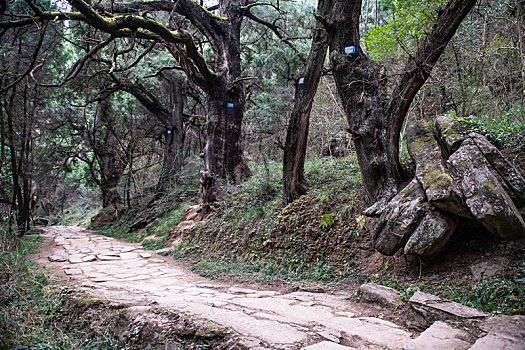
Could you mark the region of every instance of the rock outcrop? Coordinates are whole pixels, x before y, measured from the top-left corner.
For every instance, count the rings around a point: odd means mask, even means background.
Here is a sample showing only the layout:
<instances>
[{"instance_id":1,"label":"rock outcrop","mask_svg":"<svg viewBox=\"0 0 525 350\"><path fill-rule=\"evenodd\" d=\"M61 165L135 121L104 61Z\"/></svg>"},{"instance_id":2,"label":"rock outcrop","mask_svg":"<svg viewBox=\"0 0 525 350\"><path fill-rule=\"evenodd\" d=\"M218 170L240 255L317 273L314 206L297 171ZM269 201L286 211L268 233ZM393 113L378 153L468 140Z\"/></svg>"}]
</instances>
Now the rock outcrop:
<instances>
[{"instance_id":1,"label":"rock outcrop","mask_svg":"<svg viewBox=\"0 0 525 350\"><path fill-rule=\"evenodd\" d=\"M487 230L502 239L513 240L525 238L525 180L518 170L482 135L469 132L466 124L443 117L438 117L435 130L427 122L420 121L407 127L407 141L409 153L416 163L416 173L414 179L390 201L377 204L365 211L366 215L379 216L373 231L374 247L384 255L393 255L401 249L405 255L431 255L441 250L456 230L460 220L475 219L482 223Z\"/></svg>"},{"instance_id":2,"label":"rock outcrop","mask_svg":"<svg viewBox=\"0 0 525 350\"><path fill-rule=\"evenodd\" d=\"M409 299L410 308L410 312L407 318L407 326L419 329L425 329L436 321L455 320L461 321L471 319L478 319L487 317L488 315L480 311L461 304L442 299L434 295L418 291Z\"/></svg>"},{"instance_id":3,"label":"rock outcrop","mask_svg":"<svg viewBox=\"0 0 525 350\"><path fill-rule=\"evenodd\" d=\"M404 303L399 293L395 289L373 283L368 283L360 286L359 291L361 296L361 300L373 304L378 304L378 305L394 309L398 308L404 305Z\"/></svg>"}]
</instances>

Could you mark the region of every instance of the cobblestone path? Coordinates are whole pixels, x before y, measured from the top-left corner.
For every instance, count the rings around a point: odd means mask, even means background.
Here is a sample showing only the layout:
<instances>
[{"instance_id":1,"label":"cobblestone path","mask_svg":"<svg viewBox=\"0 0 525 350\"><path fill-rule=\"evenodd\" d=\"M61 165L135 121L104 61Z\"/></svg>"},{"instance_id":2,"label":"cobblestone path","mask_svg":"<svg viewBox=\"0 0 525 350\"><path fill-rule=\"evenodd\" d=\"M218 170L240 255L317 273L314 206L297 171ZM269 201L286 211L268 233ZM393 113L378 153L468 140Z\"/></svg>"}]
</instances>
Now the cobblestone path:
<instances>
[{"instance_id":1,"label":"cobblestone path","mask_svg":"<svg viewBox=\"0 0 525 350\"><path fill-rule=\"evenodd\" d=\"M156 305L173 309L200 319L210 320L231 330L251 349L306 349L310 350L351 349L400 349L415 336L411 332L391 322L381 319L379 314L374 317L366 316L372 313L363 312L364 306L348 300L349 293L336 294L301 292L286 292L242 287L218 283L199 277L178 264L171 257L165 257L143 250L140 245L127 243L112 238L101 236L82 228L54 226L45 228L46 243L35 259L49 270L65 275L73 285L94 295L113 300L142 305Z\"/></svg>"}]
</instances>

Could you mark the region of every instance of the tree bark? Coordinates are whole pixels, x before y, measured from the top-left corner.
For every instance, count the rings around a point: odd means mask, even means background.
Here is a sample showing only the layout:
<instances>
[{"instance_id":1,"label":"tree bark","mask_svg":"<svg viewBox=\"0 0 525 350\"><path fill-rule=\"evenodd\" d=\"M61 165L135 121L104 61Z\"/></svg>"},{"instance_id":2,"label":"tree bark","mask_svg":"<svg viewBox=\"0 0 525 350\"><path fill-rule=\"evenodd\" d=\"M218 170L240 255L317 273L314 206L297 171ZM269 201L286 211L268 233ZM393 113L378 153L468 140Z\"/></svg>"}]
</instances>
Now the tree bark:
<instances>
[{"instance_id":1,"label":"tree bark","mask_svg":"<svg viewBox=\"0 0 525 350\"><path fill-rule=\"evenodd\" d=\"M296 86L294 105L288 126L283 159L283 181L284 199L286 203L290 203L298 197L306 192L307 187L304 175L304 166L307 144L310 116L313 102L319 83L322 69L326 56L328 45L326 30L321 22L317 22L314 33L310 51L305 68L301 75L299 82ZM321 18L326 17L331 9L322 1L318 1L318 11Z\"/></svg>"},{"instance_id":2,"label":"tree bark","mask_svg":"<svg viewBox=\"0 0 525 350\"><path fill-rule=\"evenodd\" d=\"M111 103L107 100L103 100L98 104L95 128L91 136L91 140L92 148L99 166L99 178L94 180L99 184L102 195L102 202L103 208L112 206L116 207L123 201L117 190L118 183L128 164L128 159L129 149L122 149L122 146L113 130L114 126L112 123L114 118Z\"/></svg>"},{"instance_id":3,"label":"tree bark","mask_svg":"<svg viewBox=\"0 0 525 350\"><path fill-rule=\"evenodd\" d=\"M173 74L166 83L167 89L170 93L170 112L168 121L164 135L163 163L162 170L156 190L157 194L163 193L167 187L174 185L177 181L177 178L181 171L183 160L183 147L185 135L183 125L184 98L183 94L182 79L179 75Z\"/></svg>"},{"instance_id":4,"label":"tree bark","mask_svg":"<svg viewBox=\"0 0 525 350\"><path fill-rule=\"evenodd\" d=\"M201 184L207 184L201 188L202 203L211 203L217 199L219 182L216 180L221 179L235 183L239 182L252 175L243 156L242 125L245 107L245 89L241 67L240 32L243 16L243 11L240 0L229 0L220 2L220 15L227 18L227 23L217 41L212 37L211 43L215 53L215 71L223 73L215 76L213 80L208 83L205 89L207 97L207 138L204 152L205 160L205 168L202 172Z\"/></svg>"},{"instance_id":5,"label":"tree bark","mask_svg":"<svg viewBox=\"0 0 525 350\"><path fill-rule=\"evenodd\" d=\"M388 140L390 125L383 106L385 96L379 76L379 65L368 57L363 51L360 45L359 18L361 11L361 0L333 0L332 14L328 21L331 64L339 94L347 117L348 131L352 135L361 171L363 186L369 201L384 197L391 197L396 193L398 176L392 171ZM345 48L353 47L354 53L345 54Z\"/></svg>"}]
</instances>

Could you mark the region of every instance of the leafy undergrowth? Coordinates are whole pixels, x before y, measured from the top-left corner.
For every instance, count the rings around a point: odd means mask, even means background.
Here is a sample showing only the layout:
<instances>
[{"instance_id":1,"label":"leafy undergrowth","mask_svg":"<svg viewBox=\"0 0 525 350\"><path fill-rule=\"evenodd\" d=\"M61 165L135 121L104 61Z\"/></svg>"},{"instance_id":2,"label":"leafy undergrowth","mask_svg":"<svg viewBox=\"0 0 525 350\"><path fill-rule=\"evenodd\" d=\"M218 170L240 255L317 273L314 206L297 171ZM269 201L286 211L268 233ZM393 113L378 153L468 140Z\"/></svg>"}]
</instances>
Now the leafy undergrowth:
<instances>
[{"instance_id":1,"label":"leafy undergrowth","mask_svg":"<svg viewBox=\"0 0 525 350\"><path fill-rule=\"evenodd\" d=\"M30 349L34 350L43 349L104 349L115 348L110 340L93 335L79 334L72 332L65 333L60 323L61 313L60 305L67 294L71 292L70 288L62 287L58 281L53 280L51 276L46 275L39 266L24 257L37 248L42 239L38 236L27 236L22 239L15 238L0 227L0 335L0 349Z\"/></svg>"},{"instance_id":2,"label":"leafy undergrowth","mask_svg":"<svg viewBox=\"0 0 525 350\"><path fill-rule=\"evenodd\" d=\"M283 206L281 187L281 166L274 163L263 165L256 169L254 176L245 183L233 189L214 209L214 215L204 222L195 226L173 253L176 258L189 257L194 264L193 269L200 274L210 277L233 275L239 280L268 281L272 280L297 281L304 283L328 282L359 278L358 256L368 249L368 242L363 238L365 219L357 213L363 206L361 199L360 173L355 157L340 158L324 157L307 162L305 169L307 179L311 185L309 192L288 206Z\"/></svg>"},{"instance_id":3,"label":"leafy undergrowth","mask_svg":"<svg viewBox=\"0 0 525 350\"><path fill-rule=\"evenodd\" d=\"M164 239L172 228L177 226L187 206L195 200L195 191L174 192L157 202L152 206L140 209L136 207L129 208L125 207L121 207L117 209L109 208L103 210L91 220L89 227L97 231L101 234L134 243L142 242L145 249L156 250L166 247L166 243ZM145 239L150 236L154 236L156 239Z\"/></svg>"},{"instance_id":4,"label":"leafy undergrowth","mask_svg":"<svg viewBox=\"0 0 525 350\"><path fill-rule=\"evenodd\" d=\"M407 275L401 274L394 276L385 269L369 276L368 281L391 287L397 290L406 302L417 291L427 292L489 313L513 315L525 315L525 261L520 262L514 262L504 271L495 276L483 278L476 278L468 274L462 276L448 277L443 276L425 277L418 279L407 278Z\"/></svg>"},{"instance_id":5,"label":"leafy undergrowth","mask_svg":"<svg viewBox=\"0 0 525 350\"><path fill-rule=\"evenodd\" d=\"M465 124L470 132L476 132L484 135L495 145L500 148L505 148L516 154L522 153L525 149L525 109L520 108L516 108L503 113L496 118L492 116L471 116L468 118L458 118L453 115L448 116Z\"/></svg>"}]
</instances>

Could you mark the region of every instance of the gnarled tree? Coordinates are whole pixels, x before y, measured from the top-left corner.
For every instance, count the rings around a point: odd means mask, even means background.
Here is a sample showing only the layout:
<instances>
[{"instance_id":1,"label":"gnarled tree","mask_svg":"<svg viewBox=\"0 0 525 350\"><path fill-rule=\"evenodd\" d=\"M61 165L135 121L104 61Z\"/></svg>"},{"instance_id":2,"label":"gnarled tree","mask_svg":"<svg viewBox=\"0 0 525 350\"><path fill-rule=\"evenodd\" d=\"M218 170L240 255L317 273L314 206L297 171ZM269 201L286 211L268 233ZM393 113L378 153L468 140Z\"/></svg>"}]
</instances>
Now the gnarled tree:
<instances>
[{"instance_id":1,"label":"gnarled tree","mask_svg":"<svg viewBox=\"0 0 525 350\"><path fill-rule=\"evenodd\" d=\"M42 10L31 0L27 0L32 13L26 14L24 20L14 15L12 20L0 22L0 29L4 29L32 25L38 22L53 20L73 20L82 21L97 29L110 34L110 38L98 45L92 50L99 50L106 46L112 39L120 37L129 38L131 50L135 40L149 40L159 42L167 48L190 79L204 91L207 97L207 140L204 152L205 158L202 198L204 202L213 202L217 195L216 179L220 178L238 182L250 174L243 155L242 136L242 123L245 106L245 90L241 67L240 32L243 18L247 16L253 19L258 20L250 11L253 7L264 3L248 0L222 0L215 8L220 15L215 15L197 2L190 0L164 1L134 1L126 3L113 3L107 7L102 4L95 4L82 0L67 0L77 12L47 12ZM185 28L181 18L188 20L192 25L205 39L205 45L209 45L214 52L209 65L199 48L197 39ZM160 16L151 16L155 13L164 13L163 17L168 19L169 23L161 23ZM83 65L78 65L73 68L77 70Z\"/></svg>"},{"instance_id":2,"label":"gnarled tree","mask_svg":"<svg viewBox=\"0 0 525 350\"><path fill-rule=\"evenodd\" d=\"M465 17L475 4L477 0L449 0L444 6L439 7L437 16L433 26L421 41L416 51L411 54L391 96L387 96L384 91L380 66L365 53L360 44L359 24L362 5L362 0L320 0L329 3L332 10L330 15L324 19L329 39L331 65L340 97L347 116L349 131L353 138L362 175L363 183L369 202L392 197L397 191L397 187L402 179L402 171L399 159L399 144L401 130L411 104L418 91L429 77L433 68L450 40Z\"/></svg>"}]
</instances>

